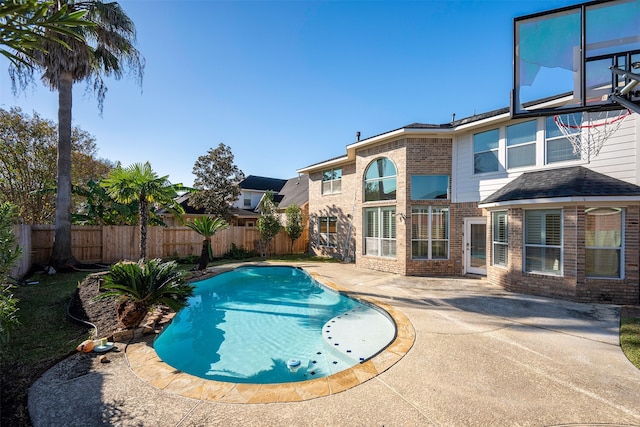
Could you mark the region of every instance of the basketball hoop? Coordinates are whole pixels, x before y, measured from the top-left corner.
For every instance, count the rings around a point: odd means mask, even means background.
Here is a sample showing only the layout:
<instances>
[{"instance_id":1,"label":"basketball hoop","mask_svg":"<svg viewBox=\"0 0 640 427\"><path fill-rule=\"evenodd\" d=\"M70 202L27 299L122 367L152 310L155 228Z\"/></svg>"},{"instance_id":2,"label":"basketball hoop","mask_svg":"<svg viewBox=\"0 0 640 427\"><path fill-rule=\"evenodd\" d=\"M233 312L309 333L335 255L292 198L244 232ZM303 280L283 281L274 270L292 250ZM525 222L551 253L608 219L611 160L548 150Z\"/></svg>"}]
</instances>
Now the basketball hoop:
<instances>
[{"instance_id":1,"label":"basketball hoop","mask_svg":"<svg viewBox=\"0 0 640 427\"><path fill-rule=\"evenodd\" d=\"M631 114L630 109L624 110L614 110L594 112L584 112L581 114L569 114L555 115L554 120L562 134L569 140L572 145L574 154L580 155L582 159L589 161L593 157L598 155L604 143L620 126L626 117Z\"/></svg>"}]
</instances>

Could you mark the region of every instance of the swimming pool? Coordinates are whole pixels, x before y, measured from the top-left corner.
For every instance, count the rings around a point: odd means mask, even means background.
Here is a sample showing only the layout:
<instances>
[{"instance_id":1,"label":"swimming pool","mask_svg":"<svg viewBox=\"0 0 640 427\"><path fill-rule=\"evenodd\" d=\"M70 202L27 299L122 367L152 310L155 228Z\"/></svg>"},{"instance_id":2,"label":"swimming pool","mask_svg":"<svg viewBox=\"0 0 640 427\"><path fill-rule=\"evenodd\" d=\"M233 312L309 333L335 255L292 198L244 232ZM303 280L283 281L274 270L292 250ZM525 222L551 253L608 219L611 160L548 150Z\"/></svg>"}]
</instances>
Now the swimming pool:
<instances>
[{"instance_id":1,"label":"swimming pool","mask_svg":"<svg viewBox=\"0 0 640 427\"><path fill-rule=\"evenodd\" d=\"M161 360L179 370L195 376L224 382L265 384L302 381L332 375L371 358L395 339L395 325L388 315L380 309L344 296L318 283L303 270L295 267L262 267L252 266L239 268L196 283L195 295L190 299L190 305L178 313L172 323L155 339L154 348Z\"/></svg>"}]
</instances>

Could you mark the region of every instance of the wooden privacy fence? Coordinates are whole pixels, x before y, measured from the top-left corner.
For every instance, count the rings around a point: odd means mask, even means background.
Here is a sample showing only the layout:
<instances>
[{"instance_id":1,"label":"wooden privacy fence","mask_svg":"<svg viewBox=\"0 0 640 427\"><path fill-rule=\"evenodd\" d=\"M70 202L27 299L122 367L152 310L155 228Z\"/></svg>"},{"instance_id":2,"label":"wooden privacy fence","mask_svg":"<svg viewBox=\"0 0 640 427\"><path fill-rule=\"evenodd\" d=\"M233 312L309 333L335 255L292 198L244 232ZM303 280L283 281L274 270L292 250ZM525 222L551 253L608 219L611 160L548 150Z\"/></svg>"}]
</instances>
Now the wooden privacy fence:
<instances>
[{"instance_id":1,"label":"wooden privacy fence","mask_svg":"<svg viewBox=\"0 0 640 427\"><path fill-rule=\"evenodd\" d=\"M139 226L72 226L72 254L81 263L113 263L124 259L135 260L139 259ZM149 226L147 232L147 258L167 258L200 255L202 246L203 237L187 227L169 227ZM51 253L55 234L53 225L23 225L16 231L20 234L24 252L30 260L29 265L38 264L48 264ZM211 238L214 257L218 257L230 250L233 244L251 251L255 249L255 241L259 239L259 233L255 228L234 226L218 232ZM283 230L270 244L270 254L291 254L291 242L289 236ZM296 241L293 249L293 253L306 253L308 249L308 234L306 230Z\"/></svg>"}]
</instances>

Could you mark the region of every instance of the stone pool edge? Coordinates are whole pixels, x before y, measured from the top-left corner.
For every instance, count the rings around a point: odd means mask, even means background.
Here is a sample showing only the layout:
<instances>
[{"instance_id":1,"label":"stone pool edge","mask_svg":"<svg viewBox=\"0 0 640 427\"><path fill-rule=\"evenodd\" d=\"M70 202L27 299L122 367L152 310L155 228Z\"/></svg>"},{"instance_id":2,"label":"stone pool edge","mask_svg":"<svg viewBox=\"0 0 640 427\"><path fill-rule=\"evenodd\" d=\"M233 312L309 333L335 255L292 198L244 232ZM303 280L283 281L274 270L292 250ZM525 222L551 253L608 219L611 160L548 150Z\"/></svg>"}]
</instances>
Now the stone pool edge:
<instances>
[{"instance_id":1,"label":"stone pool edge","mask_svg":"<svg viewBox=\"0 0 640 427\"><path fill-rule=\"evenodd\" d=\"M135 342L130 342L125 348L125 358L130 370L139 378L152 386L172 394L200 400L224 403L275 403L298 402L333 395L352 388L365 382L384 372L400 360L412 347L415 341L415 331L409 319L400 311L394 307L370 297L348 295L352 298L370 303L385 311L393 320L396 326L396 334L394 340L376 355L364 362L330 376L298 382L273 384L258 384L230 383L200 378L180 371L164 363L157 355L153 347L154 335ZM339 292L350 294L349 290L327 280L320 274L307 272L316 280L326 286Z\"/></svg>"}]
</instances>

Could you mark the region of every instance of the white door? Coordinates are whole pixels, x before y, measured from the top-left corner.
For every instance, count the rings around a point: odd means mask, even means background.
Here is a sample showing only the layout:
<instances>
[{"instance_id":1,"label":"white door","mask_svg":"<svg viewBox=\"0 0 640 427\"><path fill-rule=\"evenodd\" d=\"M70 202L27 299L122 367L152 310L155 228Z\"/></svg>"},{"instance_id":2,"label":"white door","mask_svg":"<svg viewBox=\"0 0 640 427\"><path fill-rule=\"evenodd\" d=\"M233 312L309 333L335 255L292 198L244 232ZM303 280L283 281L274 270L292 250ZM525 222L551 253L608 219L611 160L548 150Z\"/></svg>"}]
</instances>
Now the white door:
<instances>
[{"instance_id":1,"label":"white door","mask_svg":"<svg viewBox=\"0 0 640 427\"><path fill-rule=\"evenodd\" d=\"M466 218L464 221L465 225L464 240L464 249L465 273L483 275L487 275L486 244L487 239L486 230L486 218Z\"/></svg>"}]
</instances>

